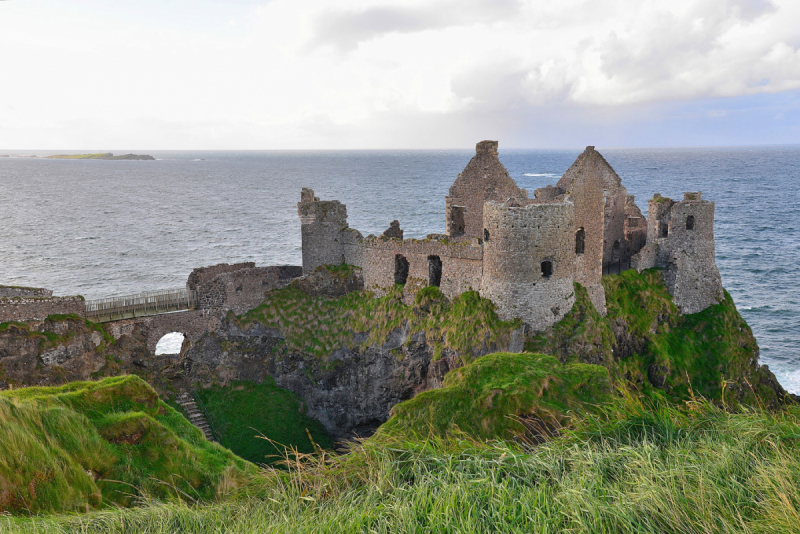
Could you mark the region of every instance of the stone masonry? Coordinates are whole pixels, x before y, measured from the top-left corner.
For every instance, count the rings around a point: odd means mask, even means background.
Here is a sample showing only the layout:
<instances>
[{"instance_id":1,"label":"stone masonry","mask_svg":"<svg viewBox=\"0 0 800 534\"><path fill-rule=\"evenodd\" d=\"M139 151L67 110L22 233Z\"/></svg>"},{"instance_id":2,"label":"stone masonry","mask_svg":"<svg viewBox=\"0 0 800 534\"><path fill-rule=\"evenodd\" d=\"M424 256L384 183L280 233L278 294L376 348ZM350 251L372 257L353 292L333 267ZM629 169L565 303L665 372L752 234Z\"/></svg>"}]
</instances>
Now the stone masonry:
<instances>
[{"instance_id":1,"label":"stone masonry","mask_svg":"<svg viewBox=\"0 0 800 534\"><path fill-rule=\"evenodd\" d=\"M365 288L380 293L397 283L404 286L404 300L409 302L416 290L426 286L438 286L449 299L468 290L475 290L493 301L501 318L519 317L536 332L544 329L561 319L573 307L575 281L586 287L598 312L605 314L605 296L601 281L605 265L663 268L666 284L683 313L695 313L720 300L723 291L714 259L713 224L713 203L701 200L701 193L688 193L683 202L674 203L670 200L650 201L650 224L642 214L616 172L593 147L588 147L555 185L537 189L533 199L514 182L498 158L497 141L482 141L476 145L476 153L452 185L445 200L445 234L430 234L424 239L404 239L399 220L393 220L382 236L366 236L348 226L346 206L338 201L322 201L309 189L302 189L298 210L301 226L304 275L309 275L322 265L347 263L361 268Z\"/></svg>"}]
</instances>

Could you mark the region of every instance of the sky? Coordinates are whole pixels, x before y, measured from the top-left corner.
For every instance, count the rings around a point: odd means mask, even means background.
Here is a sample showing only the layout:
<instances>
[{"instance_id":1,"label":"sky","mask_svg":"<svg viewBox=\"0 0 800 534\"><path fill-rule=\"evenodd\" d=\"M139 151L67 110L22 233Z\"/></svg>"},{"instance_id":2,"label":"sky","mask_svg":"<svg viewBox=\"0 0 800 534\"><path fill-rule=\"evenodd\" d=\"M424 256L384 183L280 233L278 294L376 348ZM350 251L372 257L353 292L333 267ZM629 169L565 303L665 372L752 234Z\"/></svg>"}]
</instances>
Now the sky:
<instances>
[{"instance_id":1,"label":"sky","mask_svg":"<svg viewBox=\"0 0 800 534\"><path fill-rule=\"evenodd\" d=\"M505 148L543 148L665 146L716 146L800 143L800 0L282 0L139 0L132 2L89 0L0 0L0 149L257 149L469 148L481 139L497 139Z\"/></svg>"}]
</instances>

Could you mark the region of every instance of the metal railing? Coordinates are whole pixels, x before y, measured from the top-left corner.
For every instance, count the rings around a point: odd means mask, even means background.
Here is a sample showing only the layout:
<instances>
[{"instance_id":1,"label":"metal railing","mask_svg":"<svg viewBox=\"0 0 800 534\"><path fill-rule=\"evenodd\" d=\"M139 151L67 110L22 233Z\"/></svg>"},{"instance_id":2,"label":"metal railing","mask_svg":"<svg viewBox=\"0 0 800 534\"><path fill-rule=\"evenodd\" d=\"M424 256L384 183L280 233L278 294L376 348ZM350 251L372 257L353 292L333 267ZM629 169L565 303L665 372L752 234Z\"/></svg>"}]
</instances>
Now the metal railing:
<instances>
[{"instance_id":1,"label":"metal railing","mask_svg":"<svg viewBox=\"0 0 800 534\"><path fill-rule=\"evenodd\" d=\"M104 322L122 319L152 315L192 309L196 308L196 291L191 291L184 289L154 291L131 295L85 301L86 318L95 322Z\"/></svg>"}]
</instances>

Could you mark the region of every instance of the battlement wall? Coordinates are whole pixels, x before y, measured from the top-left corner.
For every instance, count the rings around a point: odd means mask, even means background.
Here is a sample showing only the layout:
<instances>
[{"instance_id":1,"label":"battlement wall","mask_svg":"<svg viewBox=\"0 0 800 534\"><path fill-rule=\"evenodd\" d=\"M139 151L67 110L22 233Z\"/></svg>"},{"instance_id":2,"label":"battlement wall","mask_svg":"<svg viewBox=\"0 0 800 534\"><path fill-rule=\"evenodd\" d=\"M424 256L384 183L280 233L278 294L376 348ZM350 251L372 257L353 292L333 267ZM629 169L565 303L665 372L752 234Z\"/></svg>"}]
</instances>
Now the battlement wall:
<instances>
[{"instance_id":1,"label":"battlement wall","mask_svg":"<svg viewBox=\"0 0 800 534\"><path fill-rule=\"evenodd\" d=\"M532 203L517 207L509 203L487 202L484 208L484 220L483 225L487 232L484 241L484 259L480 294L494 302L501 318L508 319L520 317L536 331L542 330L561 319L571 309L574 302L575 255L574 244L575 212L571 201L546 203Z\"/></svg>"},{"instance_id":2,"label":"battlement wall","mask_svg":"<svg viewBox=\"0 0 800 534\"><path fill-rule=\"evenodd\" d=\"M6 286L0 285L0 298L7 297L34 297L36 298L51 297L53 292L54 291L43 288L39 288L15 286Z\"/></svg>"},{"instance_id":3,"label":"battlement wall","mask_svg":"<svg viewBox=\"0 0 800 534\"><path fill-rule=\"evenodd\" d=\"M67 297L8 297L0 298L0 322L7 322L16 321L20 322L31 321L42 321L51 315L74 314L85 318L85 302L83 298L78 296L69 296Z\"/></svg>"}]
</instances>

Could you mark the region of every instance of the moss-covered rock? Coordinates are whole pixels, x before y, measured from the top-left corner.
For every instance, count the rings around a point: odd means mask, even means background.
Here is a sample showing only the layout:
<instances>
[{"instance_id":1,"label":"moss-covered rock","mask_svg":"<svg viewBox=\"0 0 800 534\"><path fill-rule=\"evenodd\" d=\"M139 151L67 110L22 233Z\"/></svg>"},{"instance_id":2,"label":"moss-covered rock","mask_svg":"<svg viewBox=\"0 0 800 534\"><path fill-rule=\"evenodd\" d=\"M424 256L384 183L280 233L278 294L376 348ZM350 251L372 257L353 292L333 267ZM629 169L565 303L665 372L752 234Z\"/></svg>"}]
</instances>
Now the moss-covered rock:
<instances>
[{"instance_id":1,"label":"moss-covered rock","mask_svg":"<svg viewBox=\"0 0 800 534\"><path fill-rule=\"evenodd\" d=\"M608 371L604 366L576 363L562 365L555 357L538 354L495 353L485 356L447 374L442 388L421 393L412 399L393 407L391 419L381 427L379 433L389 435L400 433L410 437L424 438L432 434L439 436L461 432L481 439L504 439L525 436L530 439L539 439L567 422L573 410L587 411L610 400L612 388Z\"/></svg>"}]
</instances>

